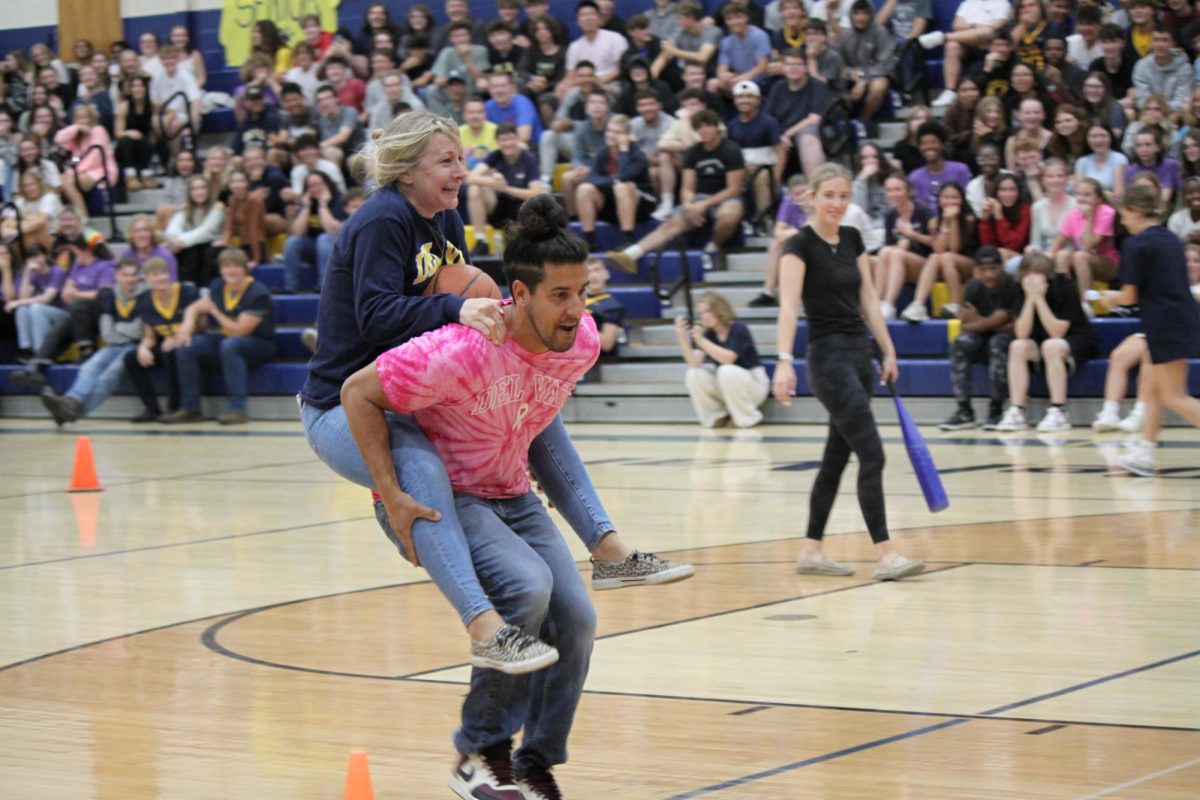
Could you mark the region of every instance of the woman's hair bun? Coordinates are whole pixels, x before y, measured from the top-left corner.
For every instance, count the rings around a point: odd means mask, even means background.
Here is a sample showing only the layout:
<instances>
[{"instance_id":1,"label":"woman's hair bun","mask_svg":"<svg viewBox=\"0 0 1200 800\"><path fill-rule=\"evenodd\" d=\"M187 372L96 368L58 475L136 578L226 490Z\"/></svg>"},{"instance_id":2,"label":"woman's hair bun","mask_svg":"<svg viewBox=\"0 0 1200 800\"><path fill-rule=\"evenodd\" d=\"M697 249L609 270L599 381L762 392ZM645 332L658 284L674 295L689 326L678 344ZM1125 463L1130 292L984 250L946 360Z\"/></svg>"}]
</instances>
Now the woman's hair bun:
<instances>
[{"instance_id":1,"label":"woman's hair bun","mask_svg":"<svg viewBox=\"0 0 1200 800\"><path fill-rule=\"evenodd\" d=\"M549 195L542 194L531 198L522 205L518 214L517 225L518 229L515 233L525 238L536 241L544 241L563 234L567 228L569 219L563 207Z\"/></svg>"}]
</instances>

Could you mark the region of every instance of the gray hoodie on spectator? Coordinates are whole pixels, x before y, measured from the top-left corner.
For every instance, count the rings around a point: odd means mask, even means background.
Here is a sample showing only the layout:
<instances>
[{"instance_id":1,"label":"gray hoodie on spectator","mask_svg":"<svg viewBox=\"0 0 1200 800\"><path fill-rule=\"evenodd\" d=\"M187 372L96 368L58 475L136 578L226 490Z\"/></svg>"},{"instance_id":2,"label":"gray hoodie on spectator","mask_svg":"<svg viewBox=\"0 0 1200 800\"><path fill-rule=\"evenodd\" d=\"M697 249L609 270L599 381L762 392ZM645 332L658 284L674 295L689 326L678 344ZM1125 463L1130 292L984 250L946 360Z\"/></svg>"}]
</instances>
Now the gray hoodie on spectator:
<instances>
[{"instance_id":1,"label":"gray hoodie on spectator","mask_svg":"<svg viewBox=\"0 0 1200 800\"><path fill-rule=\"evenodd\" d=\"M846 66L853 72L861 72L865 78L890 77L894 68L895 57L893 37L871 18L866 28L860 31L852 26L843 29L835 46Z\"/></svg>"},{"instance_id":2,"label":"gray hoodie on spectator","mask_svg":"<svg viewBox=\"0 0 1200 800\"><path fill-rule=\"evenodd\" d=\"M1136 91L1138 109L1142 108L1150 94L1157 94L1165 98L1172 109L1178 111L1184 111L1188 108L1194 80L1192 66L1182 51L1175 49L1171 51L1171 59L1166 66L1159 65L1153 52L1138 60L1134 67L1132 75L1133 87Z\"/></svg>"}]
</instances>

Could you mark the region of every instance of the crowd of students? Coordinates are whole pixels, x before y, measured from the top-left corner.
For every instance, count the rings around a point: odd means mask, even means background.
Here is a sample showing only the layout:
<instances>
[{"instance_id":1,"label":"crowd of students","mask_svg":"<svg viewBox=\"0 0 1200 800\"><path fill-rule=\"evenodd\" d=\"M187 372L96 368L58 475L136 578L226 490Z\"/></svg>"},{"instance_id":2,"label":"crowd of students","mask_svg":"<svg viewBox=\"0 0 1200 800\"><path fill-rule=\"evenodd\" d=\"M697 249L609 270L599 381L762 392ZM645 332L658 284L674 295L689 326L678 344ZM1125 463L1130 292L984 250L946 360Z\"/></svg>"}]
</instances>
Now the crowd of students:
<instances>
[{"instance_id":1,"label":"crowd of students","mask_svg":"<svg viewBox=\"0 0 1200 800\"><path fill-rule=\"evenodd\" d=\"M334 237L367 192L360 154L373 132L396 115L423 106L458 123L470 171L458 211L479 232L511 222L522 201L555 188L594 251L599 220L616 226L622 246L604 255L614 268L635 272L639 257L682 235L697 235L714 265L744 229L772 235L758 307L777 305L778 261L785 240L806 222L805 177L826 160L821 121L836 102L869 134L894 93L916 85L927 53L941 52L945 85L929 107L910 107L904 138L888 150L865 140L854 155L853 201L843 223L858 228L872 261L884 318L921 323L935 311L975 327L979 297L967 287L984 251L1014 277L1034 252L1049 256L1048 290L1081 337L1066 360L1076 370L1094 349L1084 331L1100 306L1085 299L1094 284L1117 279L1123 231L1114 208L1130 185L1147 182L1162 194L1173 231L1188 243L1200 243L1199 15L1186 0L1111 2L964 0L949 31L934 30L929 0L827 3L793 0L730 3L708 9L693 0L657 0L641 13L619 18L611 0L583 0L575 6L575 39L543 0L498 0L494 20L472 17L465 0L446 0L442 25L429 7L414 4L395 20L386 4L372 4L358 30L323 31L316 16L304 18L299 40L287 41L271 20L257 21L233 100L237 126L226 143L195 153L209 73L185 26L173 27L165 44L153 32L100 49L80 40L65 64L43 45L7 54L0 66L0 190L21 213L1 223L15 278L6 301L22 354L40 373L48 330L63 316L76 320L79 341L90 341L61 286L77 263L67 241L83 235L93 250L99 235L87 228L87 212L106 175L127 189L162 188L166 198L153 218L131 224L132 260L164 259L177 279L206 289L218 276L218 256L231 247L244 252L249 270L273 257L284 262L284 291L321 284ZM949 301L932 308L932 287L942 281ZM653 219L662 224L639 239L639 225ZM906 284L914 284L913 299L898 308ZM479 234L477 255L493 245Z\"/></svg>"}]
</instances>

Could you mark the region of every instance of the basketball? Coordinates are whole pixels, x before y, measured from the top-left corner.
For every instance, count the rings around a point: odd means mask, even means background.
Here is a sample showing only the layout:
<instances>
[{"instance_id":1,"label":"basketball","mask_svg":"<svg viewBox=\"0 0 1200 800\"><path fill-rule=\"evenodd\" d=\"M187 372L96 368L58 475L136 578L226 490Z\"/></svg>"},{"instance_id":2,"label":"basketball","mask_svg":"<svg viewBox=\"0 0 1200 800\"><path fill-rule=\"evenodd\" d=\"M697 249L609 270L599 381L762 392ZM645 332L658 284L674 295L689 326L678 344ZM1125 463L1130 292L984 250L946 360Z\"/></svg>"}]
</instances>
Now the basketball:
<instances>
[{"instance_id":1,"label":"basketball","mask_svg":"<svg viewBox=\"0 0 1200 800\"><path fill-rule=\"evenodd\" d=\"M442 267L431 279L422 293L422 297L438 293L449 293L468 298L486 297L498 300L502 299L501 292L492 278L485 272L469 264L450 264Z\"/></svg>"}]
</instances>

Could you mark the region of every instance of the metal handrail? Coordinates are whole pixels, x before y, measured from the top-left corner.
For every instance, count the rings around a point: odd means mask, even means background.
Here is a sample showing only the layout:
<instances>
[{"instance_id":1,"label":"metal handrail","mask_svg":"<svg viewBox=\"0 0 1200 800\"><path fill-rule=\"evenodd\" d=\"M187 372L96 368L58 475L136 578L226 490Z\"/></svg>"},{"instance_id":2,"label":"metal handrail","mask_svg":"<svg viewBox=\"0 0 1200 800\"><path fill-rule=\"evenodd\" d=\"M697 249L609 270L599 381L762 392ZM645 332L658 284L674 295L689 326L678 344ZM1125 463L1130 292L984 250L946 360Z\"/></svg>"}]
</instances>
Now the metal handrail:
<instances>
[{"instance_id":1,"label":"metal handrail","mask_svg":"<svg viewBox=\"0 0 1200 800\"><path fill-rule=\"evenodd\" d=\"M24 263L26 255L23 240L23 229L21 209L13 201L8 201L0 205L0 218L5 211L11 208L14 213L16 220L17 235L14 241L19 254L19 263Z\"/></svg>"},{"instance_id":2,"label":"metal handrail","mask_svg":"<svg viewBox=\"0 0 1200 800\"><path fill-rule=\"evenodd\" d=\"M108 240L112 242L120 242L124 241L116 222L116 195L114 182L108 170L108 159L103 145L98 143L89 147L77 158L73 158L71 168L76 172L76 183L78 187L78 171L77 166L93 151L100 151L101 156L100 161L103 172L103 178L96 185L103 184L107 190L108 198L107 208L111 231Z\"/></svg>"},{"instance_id":3,"label":"metal handrail","mask_svg":"<svg viewBox=\"0 0 1200 800\"><path fill-rule=\"evenodd\" d=\"M191 145L190 149L195 150L198 132L193 128L190 110L190 102L185 92L181 90L171 95L159 108L158 112L159 124L159 130L162 134L165 142L181 137L185 131L191 134L190 139ZM166 135L165 118L171 104L177 97L182 97L189 108L185 116L185 125L172 135Z\"/></svg>"},{"instance_id":4,"label":"metal handrail","mask_svg":"<svg viewBox=\"0 0 1200 800\"><path fill-rule=\"evenodd\" d=\"M672 296L683 288L688 324L692 325L695 317L692 294L693 289L685 237L682 233L666 246L656 252L650 263L650 270L653 289L660 302L664 307L672 305ZM664 290L660 269L660 263L663 253L671 249L670 245L674 245L679 255L681 272L681 277Z\"/></svg>"}]
</instances>

